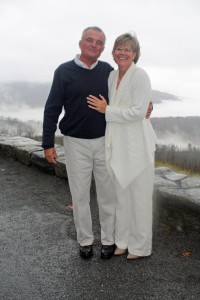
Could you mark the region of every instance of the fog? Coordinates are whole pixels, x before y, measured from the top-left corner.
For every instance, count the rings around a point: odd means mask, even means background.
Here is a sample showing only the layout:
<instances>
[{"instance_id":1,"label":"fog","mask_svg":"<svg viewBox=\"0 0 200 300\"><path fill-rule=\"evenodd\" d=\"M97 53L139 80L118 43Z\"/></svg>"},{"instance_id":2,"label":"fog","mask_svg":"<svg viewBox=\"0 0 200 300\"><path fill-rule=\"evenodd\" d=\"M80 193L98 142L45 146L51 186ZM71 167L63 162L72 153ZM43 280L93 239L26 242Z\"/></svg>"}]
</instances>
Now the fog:
<instances>
[{"instance_id":1,"label":"fog","mask_svg":"<svg viewBox=\"0 0 200 300\"><path fill-rule=\"evenodd\" d=\"M0 53L0 63L1 67L0 82L24 81L33 82L52 82L53 73L57 66L65 61L73 59L76 54L80 52L78 45L83 29L92 25L97 25L105 31L107 37L106 46L101 58L116 67L113 61L111 53L114 41L117 36L125 32L134 32L140 41L141 49L141 56L137 64L148 72L152 83L152 89L173 94L184 100L180 103L170 102L155 106L154 114L158 117L169 116L179 116L200 115L200 86L199 82L200 74L200 62L199 58L200 48L200 20L199 16L200 8L200 1L196 0L185 1L177 0L160 1L156 0L143 0L139 1L133 0L101 0L96 7L93 0L77 0L70 2L63 0L16 0L0 0L0 38L1 42ZM20 107L15 116L24 119L31 117L41 119L42 113L38 110ZM1 107L0 116L7 113ZM8 109L7 114L11 114Z\"/></svg>"}]
</instances>

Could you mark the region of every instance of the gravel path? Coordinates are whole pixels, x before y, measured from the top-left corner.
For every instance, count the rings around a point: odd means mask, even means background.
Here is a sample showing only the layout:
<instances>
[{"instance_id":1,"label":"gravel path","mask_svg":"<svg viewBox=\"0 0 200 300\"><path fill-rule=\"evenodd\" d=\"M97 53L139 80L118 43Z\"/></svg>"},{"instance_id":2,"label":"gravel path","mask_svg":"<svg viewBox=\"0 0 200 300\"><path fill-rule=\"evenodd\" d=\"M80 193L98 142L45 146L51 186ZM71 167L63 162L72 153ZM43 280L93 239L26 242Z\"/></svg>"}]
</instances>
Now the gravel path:
<instances>
[{"instance_id":1,"label":"gravel path","mask_svg":"<svg viewBox=\"0 0 200 300\"><path fill-rule=\"evenodd\" d=\"M144 299L153 300L167 300L200 299L200 236L196 233L185 234L181 232L170 232L165 228L157 226L154 230L153 255L149 258L133 261L126 261L126 257L114 257L110 260L106 261L100 259L100 230L98 220L98 213L94 188L91 192L91 196L93 219L95 236L94 255L90 261L84 261L79 257L73 220L72 211L67 207L71 202L67 181L43 172L35 167L29 167L5 157L0 157L0 300L59 300L63 299L106 300L140 300Z\"/></svg>"}]
</instances>

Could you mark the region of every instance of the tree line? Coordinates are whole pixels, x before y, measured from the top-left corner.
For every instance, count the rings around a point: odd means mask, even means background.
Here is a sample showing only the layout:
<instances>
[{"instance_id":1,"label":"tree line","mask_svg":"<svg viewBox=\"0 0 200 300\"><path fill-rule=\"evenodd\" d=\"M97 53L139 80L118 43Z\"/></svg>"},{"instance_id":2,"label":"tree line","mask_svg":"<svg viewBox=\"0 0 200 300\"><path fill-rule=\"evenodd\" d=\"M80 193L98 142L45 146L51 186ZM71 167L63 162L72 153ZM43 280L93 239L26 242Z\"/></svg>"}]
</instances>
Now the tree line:
<instances>
[{"instance_id":1,"label":"tree line","mask_svg":"<svg viewBox=\"0 0 200 300\"><path fill-rule=\"evenodd\" d=\"M193 146L189 143L187 148L181 148L177 146L173 145L156 145L155 159L156 161L157 162L165 164L169 164L175 167L187 172L191 172L196 174L200 174L200 148Z\"/></svg>"}]
</instances>

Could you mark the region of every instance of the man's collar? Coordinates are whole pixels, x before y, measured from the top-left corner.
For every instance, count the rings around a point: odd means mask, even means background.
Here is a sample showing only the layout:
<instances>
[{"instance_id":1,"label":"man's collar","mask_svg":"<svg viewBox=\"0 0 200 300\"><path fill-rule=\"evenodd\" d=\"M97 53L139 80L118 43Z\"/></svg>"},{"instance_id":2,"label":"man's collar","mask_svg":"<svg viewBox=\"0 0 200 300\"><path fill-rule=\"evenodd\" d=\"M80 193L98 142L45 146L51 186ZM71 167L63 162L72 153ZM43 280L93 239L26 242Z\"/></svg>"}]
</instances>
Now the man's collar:
<instances>
[{"instance_id":1,"label":"man's collar","mask_svg":"<svg viewBox=\"0 0 200 300\"><path fill-rule=\"evenodd\" d=\"M74 62L79 66L86 69L93 69L98 64L98 60L94 63L92 64L90 68L88 68L88 67L85 63L80 60L80 54L77 54L75 58L74 57Z\"/></svg>"}]
</instances>

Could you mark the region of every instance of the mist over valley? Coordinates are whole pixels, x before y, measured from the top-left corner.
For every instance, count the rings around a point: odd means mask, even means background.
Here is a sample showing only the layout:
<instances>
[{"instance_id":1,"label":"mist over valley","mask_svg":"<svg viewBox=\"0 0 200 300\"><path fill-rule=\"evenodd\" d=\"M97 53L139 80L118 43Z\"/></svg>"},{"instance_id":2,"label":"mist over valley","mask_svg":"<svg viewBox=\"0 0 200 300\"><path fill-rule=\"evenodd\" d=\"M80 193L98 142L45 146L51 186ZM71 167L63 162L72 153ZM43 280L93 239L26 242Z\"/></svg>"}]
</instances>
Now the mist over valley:
<instances>
[{"instance_id":1,"label":"mist over valley","mask_svg":"<svg viewBox=\"0 0 200 300\"><path fill-rule=\"evenodd\" d=\"M42 135L42 123L44 106L50 90L51 83L47 82L46 83L32 82L10 82L6 83L0 83L0 134L17 135L26 135L27 132L30 135ZM152 123L158 138L158 143L163 144L174 144L184 148L189 144L200 147L200 116L170 117L164 117L160 118L156 116L156 109L157 105L162 106L165 102L173 103L182 101L178 96L165 92L154 90L152 92L152 100L154 104L154 108L151 119ZM56 134L60 134L58 130Z\"/></svg>"}]
</instances>

